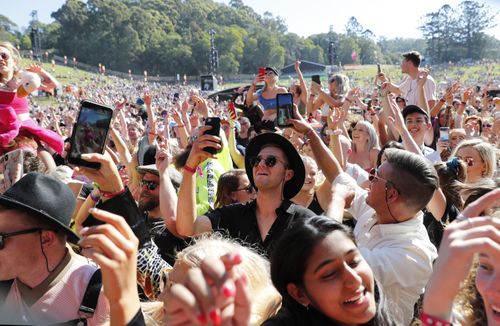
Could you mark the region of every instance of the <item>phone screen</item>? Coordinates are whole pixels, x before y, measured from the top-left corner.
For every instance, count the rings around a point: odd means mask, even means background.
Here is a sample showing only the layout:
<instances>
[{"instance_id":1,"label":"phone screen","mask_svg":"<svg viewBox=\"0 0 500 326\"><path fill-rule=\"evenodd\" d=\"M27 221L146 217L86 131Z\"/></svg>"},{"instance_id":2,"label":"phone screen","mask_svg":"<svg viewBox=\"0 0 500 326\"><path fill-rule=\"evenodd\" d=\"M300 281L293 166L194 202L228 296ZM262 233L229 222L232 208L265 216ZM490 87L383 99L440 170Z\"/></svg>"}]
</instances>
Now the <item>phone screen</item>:
<instances>
[{"instance_id":1,"label":"phone screen","mask_svg":"<svg viewBox=\"0 0 500 326\"><path fill-rule=\"evenodd\" d=\"M311 78L312 81L318 84L321 84L320 75L312 75Z\"/></svg>"},{"instance_id":2,"label":"phone screen","mask_svg":"<svg viewBox=\"0 0 500 326\"><path fill-rule=\"evenodd\" d=\"M444 142L448 142L449 140L449 128L447 127L440 127L440 140Z\"/></svg>"},{"instance_id":3,"label":"phone screen","mask_svg":"<svg viewBox=\"0 0 500 326\"><path fill-rule=\"evenodd\" d=\"M18 150L11 151L1 156L0 157L0 193L3 193L15 183L20 180L24 173L23 169L24 161L24 152L20 149L16 149Z\"/></svg>"},{"instance_id":4,"label":"phone screen","mask_svg":"<svg viewBox=\"0 0 500 326\"><path fill-rule=\"evenodd\" d=\"M276 100L277 104L277 125L280 127L288 127L292 125L292 124L285 122L289 119L293 118L293 98L291 93L286 93L282 94L277 94Z\"/></svg>"},{"instance_id":5,"label":"phone screen","mask_svg":"<svg viewBox=\"0 0 500 326\"><path fill-rule=\"evenodd\" d=\"M100 168L100 164L86 161L80 158L81 154L94 153L103 153L108 135L113 112L111 108L95 103L83 100L77 121L73 128L73 133L71 139L71 148L68 157L68 163L96 169Z\"/></svg>"}]
</instances>

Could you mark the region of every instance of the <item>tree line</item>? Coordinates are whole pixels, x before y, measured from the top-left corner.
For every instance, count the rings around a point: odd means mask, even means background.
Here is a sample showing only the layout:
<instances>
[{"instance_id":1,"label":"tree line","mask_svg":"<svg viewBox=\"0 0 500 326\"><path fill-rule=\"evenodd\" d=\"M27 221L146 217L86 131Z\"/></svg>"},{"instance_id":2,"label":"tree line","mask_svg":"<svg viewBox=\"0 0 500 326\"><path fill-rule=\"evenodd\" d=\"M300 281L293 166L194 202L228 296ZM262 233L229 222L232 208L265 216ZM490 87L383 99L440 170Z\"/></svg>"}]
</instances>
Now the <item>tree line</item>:
<instances>
[{"instance_id":1,"label":"tree line","mask_svg":"<svg viewBox=\"0 0 500 326\"><path fill-rule=\"evenodd\" d=\"M474 1L465 1L458 7L466 9L442 9L437 13L427 13L422 29L425 39L395 39L377 38L370 30L365 28L352 16L346 24L344 33L326 32L305 38L288 31L284 20L267 12L260 16L241 0L231 0L228 5L217 3L210 0L89 0L67 0L52 16L55 21L47 25L33 20L32 25L38 28L43 49L52 49L58 55L77 58L79 62L95 65L102 63L109 69L139 73L146 69L150 75L173 75L181 72L190 75L204 74L210 71L209 60L211 43L209 31L215 31L214 43L218 53L218 74L242 74L255 73L258 67L270 65L280 67L293 63L296 58L328 65L333 58L335 64L394 64L400 62L402 51L417 50L428 55L435 62L495 56L494 48L499 49L500 41L486 36L483 31L491 25L494 15L484 15L484 6ZM13 41L23 49L31 48L29 30L23 33L19 32L16 25L4 16L0 15L0 39ZM453 12L450 18L445 14ZM476 51L479 45L482 51ZM450 19L457 24L450 24Z\"/></svg>"}]
</instances>

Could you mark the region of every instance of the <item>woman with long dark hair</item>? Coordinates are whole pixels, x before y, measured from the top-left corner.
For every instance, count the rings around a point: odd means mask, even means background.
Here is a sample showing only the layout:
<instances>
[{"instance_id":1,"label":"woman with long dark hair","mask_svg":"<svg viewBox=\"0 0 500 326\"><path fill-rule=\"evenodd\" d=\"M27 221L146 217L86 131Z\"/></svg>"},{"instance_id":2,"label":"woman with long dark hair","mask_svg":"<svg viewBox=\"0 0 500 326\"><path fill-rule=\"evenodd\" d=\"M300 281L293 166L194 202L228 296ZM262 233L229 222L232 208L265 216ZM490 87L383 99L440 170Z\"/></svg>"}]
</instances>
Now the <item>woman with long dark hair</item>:
<instances>
[{"instance_id":1,"label":"woman with long dark hair","mask_svg":"<svg viewBox=\"0 0 500 326\"><path fill-rule=\"evenodd\" d=\"M273 283L283 298L282 307L276 316L265 322L263 326L282 325L390 325L394 324L385 310L381 294L376 285L372 271L356 246L353 236L349 228L321 215L303 220L298 220L281 239L274 250L271 260L271 276Z\"/></svg>"}]
</instances>

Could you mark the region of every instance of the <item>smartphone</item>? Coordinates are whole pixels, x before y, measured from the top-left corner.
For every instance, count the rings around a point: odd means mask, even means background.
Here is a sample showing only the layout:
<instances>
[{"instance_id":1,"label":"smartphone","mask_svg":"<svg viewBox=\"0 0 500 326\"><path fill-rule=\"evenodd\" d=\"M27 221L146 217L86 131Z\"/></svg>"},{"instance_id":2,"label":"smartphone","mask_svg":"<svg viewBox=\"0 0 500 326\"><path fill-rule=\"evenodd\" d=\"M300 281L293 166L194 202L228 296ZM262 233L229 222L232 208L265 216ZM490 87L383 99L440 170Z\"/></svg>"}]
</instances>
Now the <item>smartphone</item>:
<instances>
[{"instance_id":1,"label":"smartphone","mask_svg":"<svg viewBox=\"0 0 500 326\"><path fill-rule=\"evenodd\" d=\"M289 127L293 125L287 122L287 120L293 118L293 97L291 93L282 93L277 95L276 99L277 115L276 121L278 127Z\"/></svg>"},{"instance_id":2,"label":"smartphone","mask_svg":"<svg viewBox=\"0 0 500 326\"><path fill-rule=\"evenodd\" d=\"M220 135L220 118L216 117L207 117L205 120L205 125L208 126L212 126L211 130L207 130L204 134L213 135L219 137ZM214 148L210 147L205 147L204 150L205 151L214 155L219 152L222 150L220 149L218 150Z\"/></svg>"},{"instance_id":3,"label":"smartphone","mask_svg":"<svg viewBox=\"0 0 500 326\"><path fill-rule=\"evenodd\" d=\"M232 120L236 120L237 118L234 102L229 102L228 105L228 109L230 116L230 117Z\"/></svg>"},{"instance_id":4,"label":"smartphone","mask_svg":"<svg viewBox=\"0 0 500 326\"><path fill-rule=\"evenodd\" d=\"M0 156L0 193L3 193L15 183L21 179L24 174L24 153L22 149L17 149Z\"/></svg>"},{"instance_id":5,"label":"smartphone","mask_svg":"<svg viewBox=\"0 0 500 326\"><path fill-rule=\"evenodd\" d=\"M377 74L379 75L381 73L381 69L380 64L377 63Z\"/></svg>"},{"instance_id":6,"label":"smartphone","mask_svg":"<svg viewBox=\"0 0 500 326\"><path fill-rule=\"evenodd\" d=\"M69 164L95 169L100 169L100 163L86 161L81 158L81 154L92 153L99 153L103 155L108 136L113 113L111 107L102 105L91 101L83 100L81 105L77 120L73 127L73 131L70 141L71 147L67 156L67 160Z\"/></svg>"},{"instance_id":7,"label":"smartphone","mask_svg":"<svg viewBox=\"0 0 500 326\"><path fill-rule=\"evenodd\" d=\"M495 89L491 90L488 90L487 93L487 97L493 98L496 97L500 97L500 89Z\"/></svg>"},{"instance_id":8,"label":"smartphone","mask_svg":"<svg viewBox=\"0 0 500 326\"><path fill-rule=\"evenodd\" d=\"M179 93L174 93L173 100L174 103L178 102L179 98Z\"/></svg>"},{"instance_id":9,"label":"smartphone","mask_svg":"<svg viewBox=\"0 0 500 326\"><path fill-rule=\"evenodd\" d=\"M321 82L320 75L312 75L311 78L312 81L316 83L321 85Z\"/></svg>"},{"instance_id":10,"label":"smartphone","mask_svg":"<svg viewBox=\"0 0 500 326\"><path fill-rule=\"evenodd\" d=\"M440 127L440 136L439 136L441 141L444 142L448 142L449 140L449 127Z\"/></svg>"},{"instance_id":11,"label":"smartphone","mask_svg":"<svg viewBox=\"0 0 500 326\"><path fill-rule=\"evenodd\" d=\"M258 68L258 75L261 77L265 76L266 72L266 69L262 67L260 68Z\"/></svg>"}]
</instances>

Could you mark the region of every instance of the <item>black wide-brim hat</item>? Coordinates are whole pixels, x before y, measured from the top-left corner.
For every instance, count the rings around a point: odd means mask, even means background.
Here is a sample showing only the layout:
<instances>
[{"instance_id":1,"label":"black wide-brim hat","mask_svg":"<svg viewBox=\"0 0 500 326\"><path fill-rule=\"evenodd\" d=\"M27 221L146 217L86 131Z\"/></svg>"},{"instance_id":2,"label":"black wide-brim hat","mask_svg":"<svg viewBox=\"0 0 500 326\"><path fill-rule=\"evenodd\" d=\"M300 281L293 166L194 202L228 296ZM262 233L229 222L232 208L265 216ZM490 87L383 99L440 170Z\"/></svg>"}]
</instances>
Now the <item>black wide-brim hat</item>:
<instances>
[{"instance_id":1,"label":"black wide-brim hat","mask_svg":"<svg viewBox=\"0 0 500 326\"><path fill-rule=\"evenodd\" d=\"M287 157L289 162L289 169L294 171L293 177L285 183L283 193L284 198L291 199L302 189L305 179L305 169L304 164L299 154L292 144L287 139L280 135L275 133L264 133L259 135L258 135L251 140L246 149L245 158L245 167L247 175L251 184L255 187L253 176L253 168L250 162L252 158L257 156L261 150L263 146L272 144L281 149Z\"/></svg>"},{"instance_id":2,"label":"black wide-brim hat","mask_svg":"<svg viewBox=\"0 0 500 326\"><path fill-rule=\"evenodd\" d=\"M63 231L67 236L68 241L75 244L79 241L79 237L69 227L76 203L76 199L72 191L67 185L53 177L38 173L33 172L27 174L12 186L3 194L0 195L0 205L7 208L19 210L41 218L53 225L55 229Z\"/></svg>"}]
</instances>

